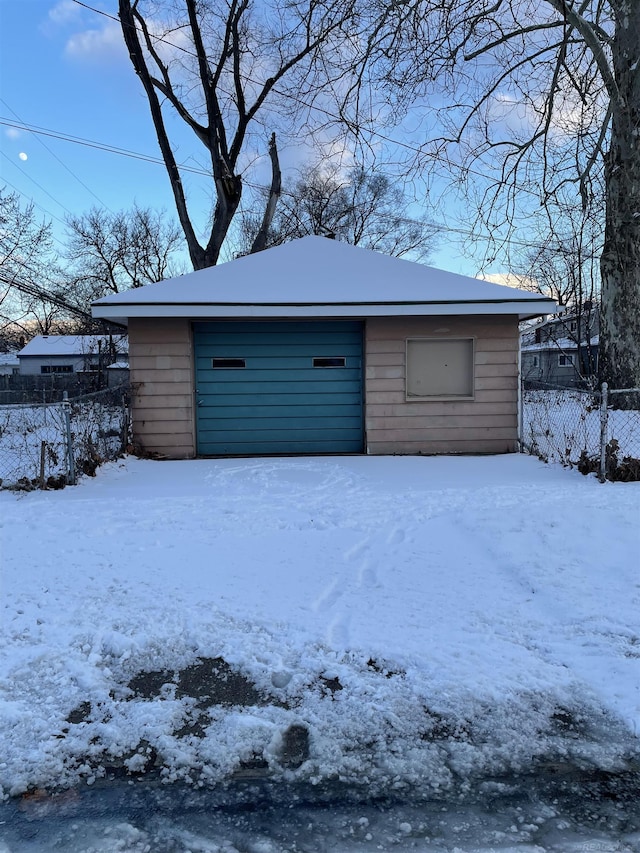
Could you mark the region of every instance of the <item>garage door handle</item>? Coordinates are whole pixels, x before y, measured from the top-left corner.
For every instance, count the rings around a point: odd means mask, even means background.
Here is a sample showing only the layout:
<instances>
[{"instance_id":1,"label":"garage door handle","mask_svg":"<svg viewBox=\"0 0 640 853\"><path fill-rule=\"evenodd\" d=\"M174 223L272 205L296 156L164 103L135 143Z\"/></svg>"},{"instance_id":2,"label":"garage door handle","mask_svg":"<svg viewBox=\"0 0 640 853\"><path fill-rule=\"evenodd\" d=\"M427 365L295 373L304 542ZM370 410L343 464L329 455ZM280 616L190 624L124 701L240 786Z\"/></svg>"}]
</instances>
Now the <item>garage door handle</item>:
<instances>
[{"instance_id":1,"label":"garage door handle","mask_svg":"<svg viewBox=\"0 0 640 853\"><path fill-rule=\"evenodd\" d=\"M198 399L197 402L197 406L199 407L203 406L205 401L202 399Z\"/></svg>"}]
</instances>

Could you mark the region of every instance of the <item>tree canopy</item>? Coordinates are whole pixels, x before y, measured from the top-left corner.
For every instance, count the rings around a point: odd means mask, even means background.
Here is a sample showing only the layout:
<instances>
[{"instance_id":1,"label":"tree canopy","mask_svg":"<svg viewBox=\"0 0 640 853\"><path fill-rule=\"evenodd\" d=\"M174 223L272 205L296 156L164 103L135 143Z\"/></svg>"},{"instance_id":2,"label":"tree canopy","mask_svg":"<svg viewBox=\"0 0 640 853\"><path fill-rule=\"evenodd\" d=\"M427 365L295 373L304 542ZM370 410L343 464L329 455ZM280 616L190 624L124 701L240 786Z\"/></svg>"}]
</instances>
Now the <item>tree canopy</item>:
<instances>
[{"instance_id":1,"label":"tree canopy","mask_svg":"<svg viewBox=\"0 0 640 853\"><path fill-rule=\"evenodd\" d=\"M448 166L476 201L480 220L488 234L507 241L518 227L524 231L533 217L572 196L574 206L586 212L602 203L605 209L601 258L602 300L600 351L603 377L621 387L640 386L640 147L637 142L640 125L640 4L619 0L413 0L382 7L378 26L367 43L364 62L369 74L398 95L398 111L429 98L439 130L424 141L419 159L436 167Z\"/></svg>"}]
</instances>

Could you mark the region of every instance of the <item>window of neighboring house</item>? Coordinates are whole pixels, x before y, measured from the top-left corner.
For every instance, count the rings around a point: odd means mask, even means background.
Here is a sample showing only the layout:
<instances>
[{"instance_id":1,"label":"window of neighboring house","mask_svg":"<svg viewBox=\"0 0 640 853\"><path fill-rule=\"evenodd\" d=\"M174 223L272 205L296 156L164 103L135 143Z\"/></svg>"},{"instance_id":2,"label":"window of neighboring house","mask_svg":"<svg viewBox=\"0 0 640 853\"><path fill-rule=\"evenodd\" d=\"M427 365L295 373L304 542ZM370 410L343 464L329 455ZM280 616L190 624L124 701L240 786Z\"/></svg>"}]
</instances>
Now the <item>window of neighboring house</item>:
<instances>
[{"instance_id":1,"label":"window of neighboring house","mask_svg":"<svg viewBox=\"0 0 640 853\"><path fill-rule=\"evenodd\" d=\"M419 338L406 340L406 400L443 399L474 399L474 338L446 339Z\"/></svg>"},{"instance_id":2,"label":"window of neighboring house","mask_svg":"<svg viewBox=\"0 0 640 853\"><path fill-rule=\"evenodd\" d=\"M574 359L574 355L570 354L558 354L558 367L573 367L575 362Z\"/></svg>"},{"instance_id":3,"label":"window of neighboring house","mask_svg":"<svg viewBox=\"0 0 640 853\"><path fill-rule=\"evenodd\" d=\"M41 374L64 373L73 373L73 365L41 365Z\"/></svg>"},{"instance_id":4,"label":"window of neighboring house","mask_svg":"<svg viewBox=\"0 0 640 853\"><path fill-rule=\"evenodd\" d=\"M536 355L532 357L532 367L538 367L539 365L539 357Z\"/></svg>"},{"instance_id":5,"label":"window of neighboring house","mask_svg":"<svg viewBox=\"0 0 640 853\"><path fill-rule=\"evenodd\" d=\"M576 331L577 327L577 322L574 320L569 323L569 331L574 332Z\"/></svg>"},{"instance_id":6,"label":"window of neighboring house","mask_svg":"<svg viewBox=\"0 0 640 853\"><path fill-rule=\"evenodd\" d=\"M12 370L12 374L15 375L19 375L19 367L13 367Z\"/></svg>"}]
</instances>

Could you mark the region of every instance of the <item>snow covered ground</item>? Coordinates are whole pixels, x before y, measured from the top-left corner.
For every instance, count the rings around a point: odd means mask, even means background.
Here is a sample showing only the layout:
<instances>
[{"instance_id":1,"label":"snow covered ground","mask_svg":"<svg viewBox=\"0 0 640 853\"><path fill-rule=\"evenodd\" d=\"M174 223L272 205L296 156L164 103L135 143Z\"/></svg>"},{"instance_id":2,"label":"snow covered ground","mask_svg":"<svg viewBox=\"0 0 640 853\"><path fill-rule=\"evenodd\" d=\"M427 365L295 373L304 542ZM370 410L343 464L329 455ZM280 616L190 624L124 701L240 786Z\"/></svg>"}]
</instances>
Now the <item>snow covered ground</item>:
<instances>
[{"instance_id":1,"label":"snow covered ground","mask_svg":"<svg viewBox=\"0 0 640 853\"><path fill-rule=\"evenodd\" d=\"M337 778L375 792L410 791L413 797L443 797L505 774L574 767L620 771L638 758L640 722L640 576L638 569L640 484L606 484L524 455L474 458L355 457L154 462L131 458L101 467L96 478L59 492L0 493L1 559L0 710L0 784L5 795L92 781L117 772L156 774L161 780L206 784L260 773L315 785ZM214 670L208 696L187 676Z\"/></svg>"}]
</instances>

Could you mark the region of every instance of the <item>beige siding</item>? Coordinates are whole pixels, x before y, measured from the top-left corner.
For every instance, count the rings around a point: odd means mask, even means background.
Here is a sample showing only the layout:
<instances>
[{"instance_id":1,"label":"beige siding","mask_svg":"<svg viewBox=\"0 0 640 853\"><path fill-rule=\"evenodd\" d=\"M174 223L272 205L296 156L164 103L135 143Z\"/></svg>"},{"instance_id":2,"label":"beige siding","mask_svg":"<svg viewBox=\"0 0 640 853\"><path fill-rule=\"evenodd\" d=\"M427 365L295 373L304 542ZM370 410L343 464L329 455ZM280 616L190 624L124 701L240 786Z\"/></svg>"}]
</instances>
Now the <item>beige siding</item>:
<instances>
[{"instance_id":1,"label":"beige siding","mask_svg":"<svg viewBox=\"0 0 640 853\"><path fill-rule=\"evenodd\" d=\"M173 458L189 458L195 456L195 434L193 400L193 350L190 324L188 320L175 318L160 319L132 318L129 322L129 350L130 376L133 389L132 402L132 413L134 440L143 451Z\"/></svg>"},{"instance_id":2,"label":"beige siding","mask_svg":"<svg viewBox=\"0 0 640 853\"><path fill-rule=\"evenodd\" d=\"M371 318L366 321L365 372L365 420L368 452L372 454L404 453L415 454L512 452L517 449L518 395L518 325L516 317L470 317ZM473 337L475 341L474 374L474 400L407 401L405 394L405 366L407 337Z\"/></svg>"},{"instance_id":3,"label":"beige siding","mask_svg":"<svg viewBox=\"0 0 640 853\"><path fill-rule=\"evenodd\" d=\"M370 318L366 322L365 369L365 417L368 452L374 454L402 453L417 454L510 452L517 449L518 383L518 327L516 318L456 317L428 318ZM138 319L130 319L129 330L131 379L134 389L132 407L134 438L143 451L172 458L195 457L195 426L193 386L193 347L190 321L186 319ZM406 338L411 337L474 337L474 400L407 401L405 395Z\"/></svg>"}]
</instances>

